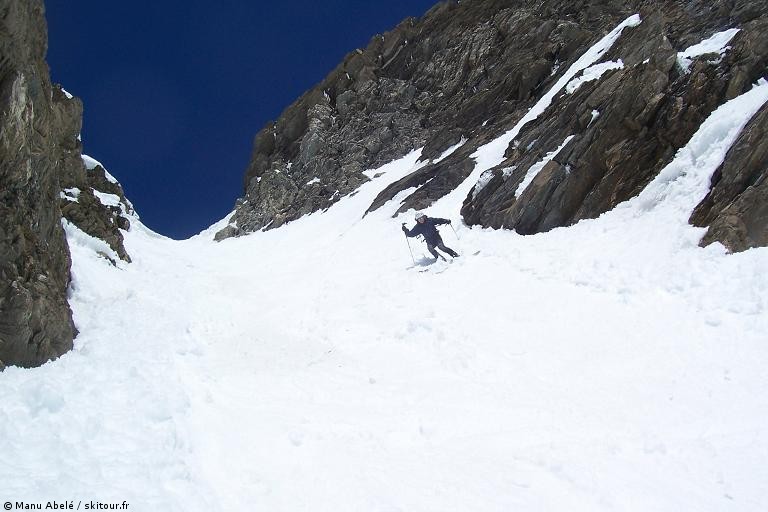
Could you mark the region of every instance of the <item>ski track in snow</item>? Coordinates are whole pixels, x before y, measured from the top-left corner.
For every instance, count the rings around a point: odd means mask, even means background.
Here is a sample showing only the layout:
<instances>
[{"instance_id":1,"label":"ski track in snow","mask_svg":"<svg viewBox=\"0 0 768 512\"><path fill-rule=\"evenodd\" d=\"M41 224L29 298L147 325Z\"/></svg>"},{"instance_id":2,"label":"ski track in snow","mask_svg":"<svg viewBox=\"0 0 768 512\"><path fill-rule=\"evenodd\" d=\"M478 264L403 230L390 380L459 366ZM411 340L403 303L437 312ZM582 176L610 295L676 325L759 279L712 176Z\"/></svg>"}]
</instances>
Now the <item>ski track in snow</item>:
<instances>
[{"instance_id":1,"label":"ski track in snow","mask_svg":"<svg viewBox=\"0 0 768 512\"><path fill-rule=\"evenodd\" d=\"M763 511L768 490L768 405L767 346L768 248L728 256L720 245L698 248L703 230L687 225L687 216L706 191L708 180L746 121L768 99L767 83L717 109L670 165L636 198L597 219L534 236L455 225L460 239L447 227L441 229L446 243L463 254L439 274L413 272L400 222L412 223L410 216L393 217L399 198L361 218L378 191L416 168L417 151L376 171L384 173L323 213L316 213L275 230L215 243L202 236L179 242L153 234L136 221L125 241L135 263L115 268L94 253L95 243L69 225L74 277L71 302L80 333L74 351L36 370L8 369L0 375L0 495L16 501L78 500L127 501L138 511L475 511ZM457 220L462 197L434 212ZM415 257L426 250L415 242Z\"/></svg>"}]
</instances>

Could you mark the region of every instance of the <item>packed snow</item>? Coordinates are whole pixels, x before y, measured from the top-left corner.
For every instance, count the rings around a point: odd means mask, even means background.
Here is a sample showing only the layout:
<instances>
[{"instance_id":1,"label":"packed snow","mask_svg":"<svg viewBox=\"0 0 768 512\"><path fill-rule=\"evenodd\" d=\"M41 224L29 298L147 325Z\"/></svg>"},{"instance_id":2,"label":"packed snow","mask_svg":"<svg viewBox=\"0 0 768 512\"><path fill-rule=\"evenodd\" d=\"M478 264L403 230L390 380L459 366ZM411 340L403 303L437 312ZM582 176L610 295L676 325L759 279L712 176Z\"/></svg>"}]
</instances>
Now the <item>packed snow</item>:
<instances>
[{"instance_id":1,"label":"packed snow","mask_svg":"<svg viewBox=\"0 0 768 512\"><path fill-rule=\"evenodd\" d=\"M763 511L768 493L768 345L768 248L728 255L722 246L697 247L703 230L686 224L691 210L706 192L709 178L746 122L768 98L765 82L717 110L642 194L597 219L531 237L462 225L459 201L434 205L428 212L454 221L441 230L447 245L463 254L439 272L416 272L400 224L413 222L410 214L392 217L406 193L364 218L363 213L382 188L416 170L419 150L374 171L375 178L329 209L276 229L214 244L210 231L186 241L174 241L148 231L136 218L125 240L134 263L115 266L97 254L110 248L64 221L73 257L71 303L79 333L73 351L36 370L9 368L0 376L1 495L14 501L93 500L107 504L130 503L130 510L164 511L475 511ZM424 259L424 245L411 239L414 259Z\"/></svg>"},{"instance_id":2,"label":"packed snow","mask_svg":"<svg viewBox=\"0 0 768 512\"><path fill-rule=\"evenodd\" d=\"M187 241L173 241L150 231L135 217L124 237L133 263L121 263L108 246L63 220L73 258L70 300L79 334L73 351L38 369L7 368L0 376L0 494L6 501L45 504L48 500L126 504L136 511L562 511L763 511L768 493L768 344L768 248L729 255L721 245L697 247L703 232L686 221L707 190L711 176L746 123L768 99L768 83L764 82L719 108L640 195L598 218L534 236L464 226L458 213L467 192L448 195L426 211L453 222L441 229L445 243L463 255L436 272L413 265L426 257L423 243L403 236L399 224L413 225L412 212L392 217L409 190L367 216L362 215L381 190L420 167L420 150L366 174L373 179L328 209L273 230L216 243L210 238L232 215ZM496 142L477 150L478 169L499 158Z\"/></svg>"},{"instance_id":3,"label":"packed snow","mask_svg":"<svg viewBox=\"0 0 768 512\"><path fill-rule=\"evenodd\" d=\"M611 61L593 65L583 70L581 74L572 80L567 84L565 89L567 94L572 94L584 83L600 79L605 73L612 70L625 68L623 63L620 58L618 61Z\"/></svg>"},{"instance_id":4,"label":"packed snow","mask_svg":"<svg viewBox=\"0 0 768 512\"><path fill-rule=\"evenodd\" d=\"M734 28L719 32L700 42L687 48L683 51L678 53L678 63L683 70L687 72L696 57L709 54L716 54L720 57L711 62L717 63L725 52L730 48L728 45L731 40L740 30Z\"/></svg>"},{"instance_id":5,"label":"packed snow","mask_svg":"<svg viewBox=\"0 0 768 512\"><path fill-rule=\"evenodd\" d=\"M480 177L475 185L472 190L472 199L474 200L477 196L487 185L492 179L495 173L491 170L486 170Z\"/></svg>"},{"instance_id":6,"label":"packed snow","mask_svg":"<svg viewBox=\"0 0 768 512\"><path fill-rule=\"evenodd\" d=\"M588 128L600 115L600 112L597 110L592 110L591 113L591 118L588 124Z\"/></svg>"},{"instance_id":7,"label":"packed snow","mask_svg":"<svg viewBox=\"0 0 768 512\"><path fill-rule=\"evenodd\" d=\"M87 170L92 170L99 166L105 169L105 173L106 179L112 183L118 184L117 179L108 172L103 164L97 160L87 155L82 155L82 159Z\"/></svg>"},{"instance_id":8,"label":"packed snow","mask_svg":"<svg viewBox=\"0 0 768 512\"><path fill-rule=\"evenodd\" d=\"M113 207L120 207L121 203L120 198L116 194L106 193L95 190L92 190L94 194L104 206Z\"/></svg>"},{"instance_id":9,"label":"packed snow","mask_svg":"<svg viewBox=\"0 0 768 512\"><path fill-rule=\"evenodd\" d=\"M73 187L71 188L67 188L60 192L60 198L73 202L79 202L79 196L81 192L79 188Z\"/></svg>"},{"instance_id":10,"label":"packed snow","mask_svg":"<svg viewBox=\"0 0 768 512\"><path fill-rule=\"evenodd\" d=\"M438 163L448 157L455 152L455 151L466 143L468 139L462 136L459 142L451 146L441 153L441 155L434 160L433 163ZM487 123L487 120L483 124Z\"/></svg>"}]
</instances>

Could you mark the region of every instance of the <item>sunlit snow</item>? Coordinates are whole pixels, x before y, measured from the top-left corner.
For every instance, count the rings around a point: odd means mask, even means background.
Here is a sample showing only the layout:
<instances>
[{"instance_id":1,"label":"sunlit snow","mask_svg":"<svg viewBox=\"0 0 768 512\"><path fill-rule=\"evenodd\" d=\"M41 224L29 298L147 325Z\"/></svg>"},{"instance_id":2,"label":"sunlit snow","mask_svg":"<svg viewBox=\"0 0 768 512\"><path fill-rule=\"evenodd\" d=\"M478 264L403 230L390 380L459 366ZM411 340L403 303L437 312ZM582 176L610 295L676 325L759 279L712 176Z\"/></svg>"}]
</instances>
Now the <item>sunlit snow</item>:
<instances>
[{"instance_id":1,"label":"sunlit snow","mask_svg":"<svg viewBox=\"0 0 768 512\"><path fill-rule=\"evenodd\" d=\"M64 221L73 259L70 299L79 333L74 351L36 370L8 368L0 376L0 483L7 499L41 502L56 499L126 502L139 511L570 511L763 511L768 490L768 345L768 248L729 255L722 246L697 247L703 231L686 223L691 211L706 192L710 177L745 124L768 99L768 83L762 83L716 110L642 194L596 219L533 236L464 226L458 214L464 197L447 197L428 211L453 221L441 229L446 244L462 253L439 274L413 267L400 223L413 224L411 212L393 217L404 194L364 217L367 207L384 188L419 168L419 150L370 173L374 178L324 212L318 212L276 229L214 244L211 231L180 243L154 234L135 219L125 241L134 263L112 263L97 254L110 248ZM496 158L493 144L477 152L479 162ZM415 258L427 250L411 238Z\"/></svg>"},{"instance_id":2,"label":"sunlit snow","mask_svg":"<svg viewBox=\"0 0 768 512\"><path fill-rule=\"evenodd\" d=\"M710 37L698 43L687 48L683 51L678 53L678 62L680 66L684 71L688 71L695 57L712 53L721 56L729 49L728 44L731 40L741 29L728 29L728 30L716 33Z\"/></svg>"},{"instance_id":3,"label":"sunlit snow","mask_svg":"<svg viewBox=\"0 0 768 512\"><path fill-rule=\"evenodd\" d=\"M565 89L567 94L572 94L584 83L600 79L602 75L611 70L622 69L624 65L620 58L618 61L612 61L593 65L583 70L582 74L572 80L567 84Z\"/></svg>"},{"instance_id":4,"label":"sunlit snow","mask_svg":"<svg viewBox=\"0 0 768 512\"><path fill-rule=\"evenodd\" d=\"M82 155L82 159L85 165L87 170L94 170L97 166L101 166L105 171L105 175L108 181L115 183L115 184L119 182L107 171L105 166L100 162L93 158L87 155Z\"/></svg>"}]
</instances>

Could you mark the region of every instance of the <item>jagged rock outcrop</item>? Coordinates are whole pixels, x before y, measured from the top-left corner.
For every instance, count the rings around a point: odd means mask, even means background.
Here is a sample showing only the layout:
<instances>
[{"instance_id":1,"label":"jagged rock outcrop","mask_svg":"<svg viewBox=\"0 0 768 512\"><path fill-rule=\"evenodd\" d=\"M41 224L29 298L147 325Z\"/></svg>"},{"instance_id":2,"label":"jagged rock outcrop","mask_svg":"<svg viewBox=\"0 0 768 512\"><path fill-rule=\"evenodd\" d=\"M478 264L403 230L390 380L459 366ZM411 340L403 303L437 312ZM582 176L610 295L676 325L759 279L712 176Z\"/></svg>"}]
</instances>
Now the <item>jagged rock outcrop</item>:
<instances>
[{"instance_id":1,"label":"jagged rock outcrop","mask_svg":"<svg viewBox=\"0 0 768 512\"><path fill-rule=\"evenodd\" d=\"M103 183L102 174L86 171L81 155L80 131L82 119L82 104L51 83L45 58L47 35L42 0L1 0L0 5L0 365L36 366L60 355L71 348L76 331L67 299L71 260L62 224L61 204L73 202L64 198L76 185L91 192L94 187L117 194L115 188ZM86 203L87 192L81 194L82 210L66 215L86 232L94 219L104 219L103 224L119 224L108 206ZM103 230L94 229L89 232L109 241L118 254L127 258L121 238L112 236L117 229L107 225Z\"/></svg>"},{"instance_id":2,"label":"jagged rock outcrop","mask_svg":"<svg viewBox=\"0 0 768 512\"><path fill-rule=\"evenodd\" d=\"M82 126L83 106L81 101L62 90L60 86L53 84L52 96L55 107L53 111L57 126L61 127L62 134L58 141L57 168L60 189L59 202L62 216L87 234L106 242L118 257L127 262L131 262L130 257L124 247L121 230L127 230L131 227L129 217L135 215L131 203L127 199L121 186L98 162L82 155L82 144L79 136ZM108 254L102 254L108 259L113 259Z\"/></svg>"},{"instance_id":3,"label":"jagged rock outcrop","mask_svg":"<svg viewBox=\"0 0 768 512\"><path fill-rule=\"evenodd\" d=\"M132 206L127 199L121 186L99 163L88 159L89 164L84 164L84 159L80 157L80 149L78 149L67 156L61 177L60 205L63 217L87 234L106 242L118 257L124 261L131 263L131 259L124 246L122 230L130 230L130 217L136 216ZM109 254L100 254L104 257L116 263Z\"/></svg>"},{"instance_id":4,"label":"jagged rock outcrop","mask_svg":"<svg viewBox=\"0 0 768 512\"><path fill-rule=\"evenodd\" d=\"M475 169L474 151L513 127L587 49L631 14L640 13L641 25L625 30L601 62L622 61L598 80L586 81L573 91L560 93L534 123L526 124L504 153L504 161L488 171L467 197L462 212L466 223L536 233L597 216L638 193L671 159L715 108L746 90L766 72L766 15L759 3L742 0L691 1L607 0L596 2L477 0L440 3L419 20L407 19L392 31L373 38L367 48L351 53L324 81L308 92L256 136L251 163L246 174L244 197L238 201L232 223L217 235L217 239L275 227L311 211L324 209L368 179L361 172L423 145L422 159L430 161L461 140L467 140L446 159L424 166L383 191L370 207L373 211L402 191L416 187L397 211L424 208L458 187ZM705 55L695 58L687 70L680 66L677 53L722 30L740 28L724 55ZM752 227L757 196L752 192L741 196L744 224ZM531 184L518 191L529 169L537 164L543 166Z\"/></svg>"},{"instance_id":5,"label":"jagged rock outcrop","mask_svg":"<svg viewBox=\"0 0 768 512\"><path fill-rule=\"evenodd\" d=\"M598 7L563 1L541 2L525 1L479 0L464 3L440 2L420 20L407 19L390 32L373 38L366 49L351 52L329 76L287 109L277 122L267 126L256 136L252 158L245 179L245 196L238 203L232 225L219 234L218 238L274 227L312 211L325 208L367 180L361 171L391 160L424 145L423 159L433 158L465 136L480 141L509 126L545 85L556 78L551 69L574 59L601 28L627 16L632 2L612 1ZM430 186L448 191L459 179L452 166L443 166L443 172L425 168L417 180L423 183L433 177Z\"/></svg>"},{"instance_id":6,"label":"jagged rock outcrop","mask_svg":"<svg viewBox=\"0 0 768 512\"><path fill-rule=\"evenodd\" d=\"M736 252L755 247L768 246L768 105L765 105L745 128L727 155L725 160L712 177L712 186L710 192L694 211L690 221L693 225L710 227L702 240L702 245L707 245L715 241L721 242L732 251Z\"/></svg>"},{"instance_id":7,"label":"jagged rock outcrop","mask_svg":"<svg viewBox=\"0 0 768 512\"><path fill-rule=\"evenodd\" d=\"M715 3L710 10L666 2L663 9L642 10L643 23L623 36L605 57L606 61L622 61L624 66L597 80L585 83L572 94L563 93L537 121L526 127L508 149L503 162L491 170L484 187L478 187L467 199L461 212L468 223L513 229L525 235L572 224L582 219L596 217L639 193L673 157L716 107L749 89L765 72L768 49L763 36L768 19L750 20L738 16L753 16L756 12L741 10L727 11ZM742 29L730 43L731 48L723 57L708 55L696 60L687 72L678 65L678 51L721 30L735 26ZM541 170L524 190L517 190L530 168L561 146L568 136L574 136Z\"/></svg>"},{"instance_id":8,"label":"jagged rock outcrop","mask_svg":"<svg viewBox=\"0 0 768 512\"><path fill-rule=\"evenodd\" d=\"M38 1L3 1L0 11L0 197L0 359L6 365L34 366L59 355L71 348L75 330L66 296L69 280L70 256L60 219L58 167L61 160L61 144L67 137L68 128L60 124L44 57L47 43L42 3Z\"/></svg>"}]
</instances>

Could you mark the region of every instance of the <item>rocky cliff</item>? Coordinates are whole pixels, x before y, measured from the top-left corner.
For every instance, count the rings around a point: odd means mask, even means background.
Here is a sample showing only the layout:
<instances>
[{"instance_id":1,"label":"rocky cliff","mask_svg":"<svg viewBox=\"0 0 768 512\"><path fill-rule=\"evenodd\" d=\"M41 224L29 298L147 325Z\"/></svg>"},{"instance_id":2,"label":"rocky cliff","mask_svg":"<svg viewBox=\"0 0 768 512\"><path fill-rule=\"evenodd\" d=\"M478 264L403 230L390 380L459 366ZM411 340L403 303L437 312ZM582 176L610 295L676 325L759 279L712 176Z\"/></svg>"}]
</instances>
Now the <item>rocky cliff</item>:
<instances>
[{"instance_id":1,"label":"rocky cliff","mask_svg":"<svg viewBox=\"0 0 768 512\"><path fill-rule=\"evenodd\" d=\"M745 91L766 73L768 42L763 36L768 20L763 3L747 1L637 1L603 0L596 2L477 0L440 3L419 19L407 19L390 32L373 38L367 47L350 53L339 66L256 135L251 161L245 176L244 196L237 203L230 225L217 234L217 239L275 227L313 211L326 208L368 179L361 172L423 146L422 159L432 162L385 190L370 207L375 209L402 191L414 188L399 209L424 208L460 185L476 168L473 152L514 127L591 47L630 15L639 14L642 23L625 29L595 67L575 77L579 86L564 88L534 122L525 124L508 146L500 163L487 170L467 197L462 212L465 222L531 234L593 218L638 193L672 158L716 107ZM755 145L765 128L763 114L754 120L715 177L712 192L691 220L711 228L705 241L720 240L734 250L765 244L767 228L764 203L765 152ZM733 35L724 51L687 57L682 51L730 28ZM519 189L533 167L542 166L534 180ZM438 161L436 157L452 146L459 146L447 157Z\"/></svg>"},{"instance_id":2,"label":"rocky cliff","mask_svg":"<svg viewBox=\"0 0 768 512\"><path fill-rule=\"evenodd\" d=\"M0 370L5 365L35 366L60 355L71 348L76 330L67 301L67 290L70 280L70 255L62 223L62 209L67 219L84 231L108 242L121 258L128 260L119 229L128 227L122 214L130 208L118 184L110 182L102 168L87 169L82 157L79 137L82 120L82 103L51 82L45 59L47 36L43 5L41 0L1 0L0 8Z\"/></svg>"}]
</instances>

